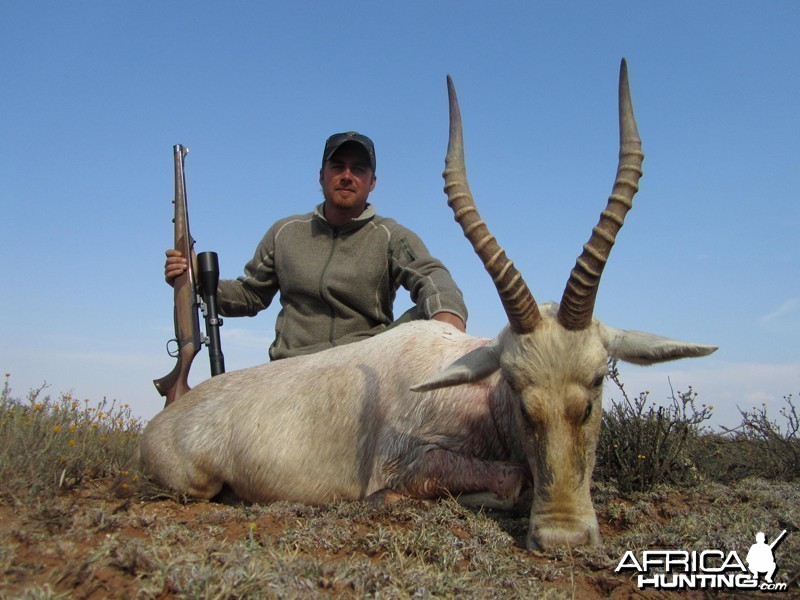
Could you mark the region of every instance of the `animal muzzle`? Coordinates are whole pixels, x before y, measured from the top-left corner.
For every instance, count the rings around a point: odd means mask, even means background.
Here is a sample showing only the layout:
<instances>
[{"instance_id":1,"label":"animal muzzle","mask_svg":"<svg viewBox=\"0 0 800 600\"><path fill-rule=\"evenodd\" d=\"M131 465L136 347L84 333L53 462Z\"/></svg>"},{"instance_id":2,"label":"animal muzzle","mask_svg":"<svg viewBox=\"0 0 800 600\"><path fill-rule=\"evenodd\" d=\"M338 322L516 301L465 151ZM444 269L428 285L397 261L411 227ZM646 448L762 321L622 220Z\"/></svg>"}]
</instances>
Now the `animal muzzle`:
<instances>
[{"instance_id":1,"label":"animal muzzle","mask_svg":"<svg viewBox=\"0 0 800 600\"><path fill-rule=\"evenodd\" d=\"M554 515L544 515L531 518L526 544L527 548L531 550L547 550L558 547L594 546L600 544L600 537L599 528L596 516L592 514L583 518L570 516Z\"/></svg>"}]
</instances>

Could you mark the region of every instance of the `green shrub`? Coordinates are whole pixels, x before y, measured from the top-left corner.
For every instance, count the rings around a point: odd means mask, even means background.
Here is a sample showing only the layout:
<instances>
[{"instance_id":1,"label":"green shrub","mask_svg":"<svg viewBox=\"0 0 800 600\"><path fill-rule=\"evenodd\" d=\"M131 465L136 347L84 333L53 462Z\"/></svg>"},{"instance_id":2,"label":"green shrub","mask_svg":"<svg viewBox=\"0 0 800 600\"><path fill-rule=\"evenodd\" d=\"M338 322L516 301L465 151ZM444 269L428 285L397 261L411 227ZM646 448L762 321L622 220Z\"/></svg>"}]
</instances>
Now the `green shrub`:
<instances>
[{"instance_id":1,"label":"green shrub","mask_svg":"<svg viewBox=\"0 0 800 600\"><path fill-rule=\"evenodd\" d=\"M29 392L25 401L13 397L9 385L10 376L6 374L0 397L0 479L3 483L0 494L15 497L72 488L87 480L112 476L126 464L133 452L142 427L140 419L132 417L129 405L117 405L116 401L109 402L105 399L93 406L87 400L79 401L69 393L63 394L55 401L43 393L46 385Z\"/></svg>"},{"instance_id":2,"label":"green shrub","mask_svg":"<svg viewBox=\"0 0 800 600\"><path fill-rule=\"evenodd\" d=\"M709 436L703 440L706 458L701 469L711 478L719 481L728 482L739 480L746 477L760 477L766 479L789 481L800 479L800 417L793 402L793 395L784 396L785 406L779 411L784 421L783 425L769 418L765 404L748 411L738 408L743 422L735 428L722 427L722 433Z\"/></svg>"},{"instance_id":3,"label":"green shrub","mask_svg":"<svg viewBox=\"0 0 800 600\"><path fill-rule=\"evenodd\" d=\"M643 392L631 401L620 380L616 360L611 359L609 363L609 377L618 387L623 399L619 402L612 400L609 408L604 409L595 472L596 478L614 484L619 491L625 493L648 491L660 483L683 485L695 483L699 474L693 460L699 438L704 431L703 422L710 418L712 407L702 406L699 410L696 405L697 394L690 385L687 392L672 392L670 406L657 406L649 402L649 392Z\"/></svg>"}]
</instances>

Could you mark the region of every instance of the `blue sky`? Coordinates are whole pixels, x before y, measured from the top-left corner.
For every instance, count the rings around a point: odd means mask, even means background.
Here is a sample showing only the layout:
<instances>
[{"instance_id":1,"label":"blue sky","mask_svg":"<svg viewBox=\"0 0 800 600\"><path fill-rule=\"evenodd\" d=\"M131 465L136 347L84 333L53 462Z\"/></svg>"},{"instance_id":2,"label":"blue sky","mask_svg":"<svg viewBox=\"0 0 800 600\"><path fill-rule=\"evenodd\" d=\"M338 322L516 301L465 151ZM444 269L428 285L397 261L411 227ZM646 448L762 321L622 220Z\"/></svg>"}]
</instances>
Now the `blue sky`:
<instances>
[{"instance_id":1,"label":"blue sky","mask_svg":"<svg viewBox=\"0 0 800 600\"><path fill-rule=\"evenodd\" d=\"M449 213L441 187L447 129L445 74L452 74L461 100L470 184L485 219L540 301L558 300L576 258L611 190L617 159L616 89L619 60L628 59L634 105L646 156L641 187L604 275L595 314L608 324L721 346L711 358L647 368L622 366L629 391L650 390L657 401L692 384L715 409L717 423L736 423L736 408L765 404L776 417L786 394L800 395L800 207L799 2L414 2L392 3L29 2L1 0L0 5L0 250L3 262L0 367L18 397L47 381L51 395L69 391L80 398L118 400L150 419L163 405L151 382L173 368L164 344L172 335L172 291L163 281L163 251L171 245L172 145L186 144L190 220L198 251L218 251L223 277L237 277L268 226L282 216L309 211L320 199L318 172L324 139L332 132L355 129L376 141L378 185L371 199L380 212L415 230L451 270L467 297L470 333L492 338L505 322L492 285ZM265 362L277 311L272 308L253 319L227 319L221 331L228 370ZM209 377L206 352L195 359L192 382Z\"/></svg>"}]
</instances>

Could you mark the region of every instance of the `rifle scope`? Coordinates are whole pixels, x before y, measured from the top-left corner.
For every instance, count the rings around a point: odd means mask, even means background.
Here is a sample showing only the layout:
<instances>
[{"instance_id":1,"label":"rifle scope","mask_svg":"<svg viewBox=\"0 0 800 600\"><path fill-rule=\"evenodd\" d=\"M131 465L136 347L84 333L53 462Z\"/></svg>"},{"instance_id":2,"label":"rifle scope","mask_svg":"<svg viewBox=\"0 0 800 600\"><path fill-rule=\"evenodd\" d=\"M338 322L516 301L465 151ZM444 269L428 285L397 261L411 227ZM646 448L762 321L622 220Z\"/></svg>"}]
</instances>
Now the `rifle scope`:
<instances>
[{"instance_id":1,"label":"rifle scope","mask_svg":"<svg viewBox=\"0 0 800 600\"><path fill-rule=\"evenodd\" d=\"M215 376L225 372L224 359L221 347L219 328L222 324L222 320L218 315L216 299L217 286L219 281L219 266L217 253L206 251L197 255L198 273L202 290L203 300L206 306L204 313L207 337L206 342L209 348L209 356L211 375Z\"/></svg>"}]
</instances>

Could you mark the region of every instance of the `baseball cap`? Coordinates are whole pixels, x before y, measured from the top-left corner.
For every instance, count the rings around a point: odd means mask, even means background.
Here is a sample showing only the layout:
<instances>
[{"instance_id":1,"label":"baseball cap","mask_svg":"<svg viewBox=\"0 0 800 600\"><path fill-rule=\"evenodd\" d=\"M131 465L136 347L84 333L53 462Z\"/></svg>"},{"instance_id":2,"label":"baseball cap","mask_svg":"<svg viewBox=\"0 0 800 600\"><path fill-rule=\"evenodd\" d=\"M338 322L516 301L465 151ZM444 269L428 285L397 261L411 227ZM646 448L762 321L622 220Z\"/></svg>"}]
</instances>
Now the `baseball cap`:
<instances>
[{"instance_id":1,"label":"baseball cap","mask_svg":"<svg viewBox=\"0 0 800 600\"><path fill-rule=\"evenodd\" d=\"M370 164L374 174L376 167L376 162L374 146L372 140L368 137L353 131L338 133L332 135L327 139L323 156L323 168L325 161L330 159L333 154L344 144L350 142L354 142L359 144L366 150L370 160Z\"/></svg>"}]
</instances>

